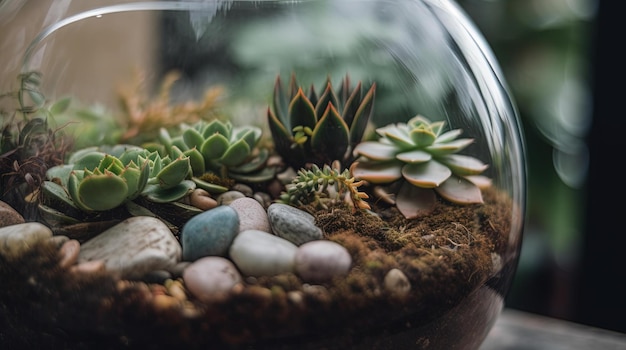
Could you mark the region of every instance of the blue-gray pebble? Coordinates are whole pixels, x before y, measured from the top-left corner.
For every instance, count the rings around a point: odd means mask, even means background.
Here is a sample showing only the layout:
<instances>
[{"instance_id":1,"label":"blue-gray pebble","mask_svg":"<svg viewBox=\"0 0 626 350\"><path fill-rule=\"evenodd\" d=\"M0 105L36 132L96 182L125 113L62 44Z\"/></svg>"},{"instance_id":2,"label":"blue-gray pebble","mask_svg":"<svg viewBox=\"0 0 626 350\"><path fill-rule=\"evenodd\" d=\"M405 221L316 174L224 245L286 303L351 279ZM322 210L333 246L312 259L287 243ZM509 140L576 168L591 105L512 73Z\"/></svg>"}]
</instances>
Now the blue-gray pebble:
<instances>
[{"instance_id":1,"label":"blue-gray pebble","mask_svg":"<svg viewBox=\"0 0 626 350\"><path fill-rule=\"evenodd\" d=\"M183 261L194 261L206 256L226 256L229 248L232 242L239 231L239 219L236 211L228 206L219 206L215 208L208 210L193 217L185 224L181 232L183 256Z\"/></svg>"},{"instance_id":2,"label":"blue-gray pebble","mask_svg":"<svg viewBox=\"0 0 626 350\"><path fill-rule=\"evenodd\" d=\"M280 203L273 203L268 208L268 217L274 234L289 241L298 246L310 241L322 239L323 235L322 230L315 225L315 218L310 214L304 211L289 205Z\"/></svg>"}]
</instances>

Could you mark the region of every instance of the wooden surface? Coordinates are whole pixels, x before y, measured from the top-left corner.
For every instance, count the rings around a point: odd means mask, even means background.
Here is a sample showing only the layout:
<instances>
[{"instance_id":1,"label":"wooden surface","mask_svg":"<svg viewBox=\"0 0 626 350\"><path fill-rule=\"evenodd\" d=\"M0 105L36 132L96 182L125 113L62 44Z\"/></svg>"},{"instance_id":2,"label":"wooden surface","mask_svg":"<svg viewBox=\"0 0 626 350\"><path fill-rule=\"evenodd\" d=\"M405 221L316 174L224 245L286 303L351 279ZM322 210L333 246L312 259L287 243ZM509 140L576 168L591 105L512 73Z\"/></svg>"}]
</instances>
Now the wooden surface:
<instances>
[{"instance_id":1,"label":"wooden surface","mask_svg":"<svg viewBox=\"0 0 626 350\"><path fill-rule=\"evenodd\" d=\"M499 317L480 350L601 350L626 350L626 334L614 332L569 322L506 308Z\"/></svg>"}]
</instances>

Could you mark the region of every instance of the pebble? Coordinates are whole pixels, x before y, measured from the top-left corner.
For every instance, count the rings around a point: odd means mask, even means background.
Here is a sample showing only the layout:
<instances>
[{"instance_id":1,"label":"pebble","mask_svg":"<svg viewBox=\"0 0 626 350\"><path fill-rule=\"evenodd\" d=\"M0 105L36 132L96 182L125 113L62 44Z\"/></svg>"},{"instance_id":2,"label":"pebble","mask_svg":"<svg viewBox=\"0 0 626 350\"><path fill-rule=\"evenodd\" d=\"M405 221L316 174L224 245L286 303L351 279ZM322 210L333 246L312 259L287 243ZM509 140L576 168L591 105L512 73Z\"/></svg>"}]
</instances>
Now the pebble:
<instances>
[{"instance_id":1,"label":"pebble","mask_svg":"<svg viewBox=\"0 0 626 350\"><path fill-rule=\"evenodd\" d=\"M242 277L237 269L230 260L225 258L212 256L213 257L205 257L197 260L188 266L183 273L183 278L186 288L190 293L201 301L206 302L213 300L222 298L236 285L242 282Z\"/></svg>"},{"instance_id":2,"label":"pebble","mask_svg":"<svg viewBox=\"0 0 626 350\"><path fill-rule=\"evenodd\" d=\"M228 205L234 201L236 199L240 198L244 198L245 196L244 194L238 191L228 191L221 194L216 198L219 205Z\"/></svg>"},{"instance_id":3,"label":"pebble","mask_svg":"<svg viewBox=\"0 0 626 350\"><path fill-rule=\"evenodd\" d=\"M218 204L216 200L212 198L208 191L200 188L195 188L197 189L193 190L189 197L189 201L190 205L194 206L202 210L207 210L212 209L218 206Z\"/></svg>"},{"instance_id":4,"label":"pebble","mask_svg":"<svg viewBox=\"0 0 626 350\"><path fill-rule=\"evenodd\" d=\"M267 211L271 227L274 234L289 241L298 246L314 240L319 240L323 238L323 234L321 229L315 225L315 218L310 214L304 211L289 205L280 203L274 203L269 206Z\"/></svg>"},{"instance_id":5,"label":"pebble","mask_svg":"<svg viewBox=\"0 0 626 350\"><path fill-rule=\"evenodd\" d=\"M236 183L232 188L234 190L240 192L245 196L248 197L252 197L254 193L253 189L249 186L245 184L240 183Z\"/></svg>"},{"instance_id":6,"label":"pebble","mask_svg":"<svg viewBox=\"0 0 626 350\"><path fill-rule=\"evenodd\" d=\"M71 239L67 236L61 235L56 235L49 238L49 241L56 245L59 249L68 241Z\"/></svg>"},{"instance_id":7,"label":"pebble","mask_svg":"<svg viewBox=\"0 0 626 350\"><path fill-rule=\"evenodd\" d=\"M52 231L46 226L37 222L27 222L29 223L24 223L7 226L0 228L0 255L10 258L17 258L38 242L52 238Z\"/></svg>"},{"instance_id":8,"label":"pebble","mask_svg":"<svg viewBox=\"0 0 626 350\"><path fill-rule=\"evenodd\" d=\"M229 206L218 206L218 207L196 215L189 220L183 227L181 234L183 260L188 261L194 261L206 256L226 256L230 245L239 231L239 219L236 211Z\"/></svg>"},{"instance_id":9,"label":"pebble","mask_svg":"<svg viewBox=\"0 0 626 350\"><path fill-rule=\"evenodd\" d=\"M136 216L125 220L101 233L83 244L79 256L79 262L98 260L103 260L107 270L118 273L124 278L139 278L151 271L169 269L181 260L181 246L165 223L153 217L145 216Z\"/></svg>"},{"instance_id":10,"label":"pebble","mask_svg":"<svg viewBox=\"0 0 626 350\"><path fill-rule=\"evenodd\" d=\"M74 239L72 239L64 242L61 246L59 250L59 255L62 257L58 265L62 268L66 268L71 266L75 264L78 260L80 249L80 242Z\"/></svg>"},{"instance_id":11,"label":"pebble","mask_svg":"<svg viewBox=\"0 0 626 350\"><path fill-rule=\"evenodd\" d=\"M253 198L256 200L265 208L269 207L273 202L271 197L269 194L262 192L258 192L254 193Z\"/></svg>"},{"instance_id":12,"label":"pebble","mask_svg":"<svg viewBox=\"0 0 626 350\"><path fill-rule=\"evenodd\" d=\"M75 273L93 274L93 273L105 271L106 267L105 266L105 262L101 260L93 260L91 261L79 262L79 263L71 267L71 271Z\"/></svg>"},{"instance_id":13,"label":"pebble","mask_svg":"<svg viewBox=\"0 0 626 350\"><path fill-rule=\"evenodd\" d=\"M294 272L295 256L298 247L292 243L286 240L269 233L257 230L248 230L240 233L234 240L230 248L229 253L230 257L239 269L244 275L255 276L270 276L282 273Z\"/></svg>"},{"instance_id":14,"label":"pebble","mask_svg":"<svg viewBox=\"0 0 626 350\"><path fill-rule=\"evenodd\" d=\"M154 283L161 284L166 283L164 282L173 278L172 274L168 271L164 270L155 270L147 273L143 276L142 277L142 281L143 281L147 283Z\"/></svg>"},{"instance_id":15,"label":"pebble","mask_svg":"<svg viewBox=\"0 0 626 350\"><path fill-rule=\"evenodd\" d=\"M305 282L322 282L327 281L337 276L343 276L347 274L351 266L352 261L349 253L346 248L336 242L324 240L318 240L305 243L298 248L295 257L295 271Z\"/></svg>"},{"instance_id":16,"label":"pebble","mask_svg":"<svg viewBox=\"0 0 626 350\"><path fill-rule=\"evenodd\" d=\"M249 197L242 198L239 198L233 201L229 206L237 212L239 219L239 232L253 229L271 233L271 228L266 211L262 205L254 199Z\"/></svg>"},{"instance_id":17,"label":"pebble","mask_svg":"<svg viewBox=\"0 0 626 350\"><path fill-rule=\"evenodd\" d=\"M4 227L19 224L25 223L25 220L22 215L18 213L15 209L8 204L0 200L0 227Z\"/></svg>"},{"instance_id":18,"label":"pebble","mask_svg":"<svg viewBox=\"0 0 626 350\"><path fill-rule=\"evenodd\" d=\"M384 278L384 285L385 289L393 295L400 297L404 297L408 295L411 289L411 285L410 282L404 273L400 269L394 268L387 272Z\"/></svg>"}]
</instances>

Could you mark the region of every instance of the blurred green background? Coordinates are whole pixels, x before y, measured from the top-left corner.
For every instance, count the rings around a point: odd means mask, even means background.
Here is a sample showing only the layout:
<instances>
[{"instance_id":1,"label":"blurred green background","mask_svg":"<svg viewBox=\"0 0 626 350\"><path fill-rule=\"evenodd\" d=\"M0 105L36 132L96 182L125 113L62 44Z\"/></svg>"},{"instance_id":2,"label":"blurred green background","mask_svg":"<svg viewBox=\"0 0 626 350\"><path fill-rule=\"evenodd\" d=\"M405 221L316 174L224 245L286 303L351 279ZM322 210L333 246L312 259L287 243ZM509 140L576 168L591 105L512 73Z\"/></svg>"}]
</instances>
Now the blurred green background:
<instances>
[{"instance_id":1,"label":"blurred green background","mask_svg":"<svg viewBox=\"0 0 626 350\"><path fill-rule=\"evenodd\" d=\"M598 0L458 0L459 5L467 12L493 49L516 102L525 132L529 182L528 191L527 222L518 269L506 303L510 307L568 320L577 318L577 298L576 289L584 246L587 178L589 167L589 151L587 140L592 120L592 40L597 17Z\"/></svg>"}]
</instances>

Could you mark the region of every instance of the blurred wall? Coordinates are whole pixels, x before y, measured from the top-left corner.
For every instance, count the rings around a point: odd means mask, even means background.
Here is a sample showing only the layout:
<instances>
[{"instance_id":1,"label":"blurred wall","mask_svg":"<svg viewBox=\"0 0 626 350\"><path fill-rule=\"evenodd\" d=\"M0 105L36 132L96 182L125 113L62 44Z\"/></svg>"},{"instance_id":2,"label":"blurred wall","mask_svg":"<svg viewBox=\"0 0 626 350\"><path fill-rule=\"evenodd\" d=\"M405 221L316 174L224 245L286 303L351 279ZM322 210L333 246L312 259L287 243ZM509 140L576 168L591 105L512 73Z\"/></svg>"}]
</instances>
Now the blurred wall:
<instances>
[{"instance_id":1,"label":"blurred wall","mask_svg":"<svg viewBox=\"0 0 626 350\"><path fill-rule=\"evenodd\" d=\"M61 94L65 91L73 91L78 93L78 98L85 101L103 100L111 105L116 96L110 92L117 82L127 82L132 71L128 70L128 60L132 60L146 69L153 67L157 41L156 35L157 18L137 12L132 14L132 22L123 16L112 14L81 21L58 30L44 41L43 45L38 46L33 56L33 62L36 66L41 61L41 70L50 77L45 80L52 85L47 87L49 92ZM0 92L14 91L17 83L17 76L22 68L24 54L30 44L41 31L63 19L98 6L111 6L129 1L121 0L93 1L74 0L56 0L50 1L28 0L2 1L0 9ZM109 96L107 100L101 96Z\"/></svg>"}]
</instances>

